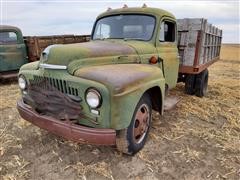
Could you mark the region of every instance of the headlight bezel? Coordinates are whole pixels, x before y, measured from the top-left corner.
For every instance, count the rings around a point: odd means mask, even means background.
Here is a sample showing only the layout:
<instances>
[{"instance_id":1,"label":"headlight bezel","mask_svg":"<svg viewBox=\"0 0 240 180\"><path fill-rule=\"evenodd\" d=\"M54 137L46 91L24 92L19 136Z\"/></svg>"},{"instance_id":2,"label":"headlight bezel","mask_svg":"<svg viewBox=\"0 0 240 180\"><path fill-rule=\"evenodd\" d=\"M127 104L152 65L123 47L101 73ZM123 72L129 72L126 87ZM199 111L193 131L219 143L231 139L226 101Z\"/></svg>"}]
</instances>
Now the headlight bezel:
<instances>
[{"instance_id":1,"label":"headlight bezel","mask_svg":"<svg viewBox=\"0 0 240 180\"><path fill-rule=\"evenodd\" d=\"M99 108L102 104L102 97L100 93L97 89L93 88L88 88L85 93L85 100L87 104L90 108L95 109ZM93 93L93 95L95 95L98 99L98 103L95 105L91 104L91 103L88 96L90 94L88 93Z\"/></svg>"},{"instance_id":2,"label":"headlight bezel","mask_svg":"<svg viewBox=\"0 0 240 180\"><path fill-rule=\"evenodd\" d=\"M18 78L18 85L21 90L26 90L27 88L27 82L26 78L22 75L21 74Z\"/></svg>"}]
</instances>

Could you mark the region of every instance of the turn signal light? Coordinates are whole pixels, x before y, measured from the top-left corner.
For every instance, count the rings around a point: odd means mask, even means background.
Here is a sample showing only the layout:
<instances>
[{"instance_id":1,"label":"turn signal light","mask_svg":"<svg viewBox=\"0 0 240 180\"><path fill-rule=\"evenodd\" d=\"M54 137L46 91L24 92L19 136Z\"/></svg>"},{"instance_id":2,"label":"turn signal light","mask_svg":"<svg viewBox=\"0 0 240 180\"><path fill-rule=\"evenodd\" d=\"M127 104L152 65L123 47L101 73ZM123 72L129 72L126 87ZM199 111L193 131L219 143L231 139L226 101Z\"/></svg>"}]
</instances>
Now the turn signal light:
<instances>
[{"instance_id":1,"label":"turn signal light","mask_svg":"<svg viewBox=\"0 0 240 180\"><path fill-rule=\"evenodd\" d=\"M158 60L156 56L152 56L149 60L150 65L151 64L155 64L158 63Z\"/></svg>"}]
</instances>

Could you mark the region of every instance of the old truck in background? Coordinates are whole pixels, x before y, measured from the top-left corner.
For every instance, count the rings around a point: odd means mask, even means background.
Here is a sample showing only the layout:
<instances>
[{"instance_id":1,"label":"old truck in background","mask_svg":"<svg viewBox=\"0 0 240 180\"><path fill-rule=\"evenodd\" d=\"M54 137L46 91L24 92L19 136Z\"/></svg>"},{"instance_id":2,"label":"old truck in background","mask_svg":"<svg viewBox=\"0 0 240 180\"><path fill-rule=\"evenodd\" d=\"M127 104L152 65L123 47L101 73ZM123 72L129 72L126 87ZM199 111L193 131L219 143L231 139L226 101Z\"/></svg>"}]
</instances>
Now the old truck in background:
<instances>
[{"instance_id":1,"label":"old truck in background","mask_svg":"<svg viewBox=\"0 0 240 180\"><path fill-rule=\"evenodd\" d=\"M24 38L20 29L16 27L4 25L0 25L0 79L4 79L13 77L17 77L18 71L21 66L26 63L36 61L40 59L41 52L47 47L53 44L66 44L84 42L89 40L89 36L62 35L48 36L25 36Z\"/></svg>"},{"instance_id":2,"label":"old truck in background","mask_svg":"<svg viewBox=\"0 0 240 180\"><path fill-rule=\"evenodd\" d=\"M42 53L40 61L27 64L21 67L18 78L22 96L17 105L20 115L25 119L40 127L63 137L75 141L103 145L116 145L119 150L127 154L133 154L143 148L147 138L152 118L152 110L158 111L161 116L166 109L170 109L177 101L168 98L167 92L176 86L176 82L185 82L186 93L202 97L207 93L208 73L207 67L218 59L221 45L222 31L208 23L206 19L176 19L172 14L164 10L144 6L140 8L129 8L125 5L122 9L110 9L98 16L94 25L90 42L66 45L51 46L45 49Z\"/></svg>"}]
</instances>

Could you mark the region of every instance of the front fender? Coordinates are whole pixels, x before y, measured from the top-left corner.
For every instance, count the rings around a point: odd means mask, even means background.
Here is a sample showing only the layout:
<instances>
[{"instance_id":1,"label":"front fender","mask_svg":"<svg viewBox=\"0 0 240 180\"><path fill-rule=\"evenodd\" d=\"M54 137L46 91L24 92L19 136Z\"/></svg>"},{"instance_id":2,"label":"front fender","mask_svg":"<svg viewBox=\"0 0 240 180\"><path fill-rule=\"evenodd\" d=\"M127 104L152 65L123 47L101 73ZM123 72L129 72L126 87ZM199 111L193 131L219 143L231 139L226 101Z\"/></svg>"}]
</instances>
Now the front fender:
<instances>
[{"instance_id":1,"label":"front fender","mask_svg":"<svg viewBox=\"0 0 240 180\"><path fill-rule=\"evenodd\" d=\"M23 70L37 70L39 66L39 61L34 61L36 62L33 62L25 64L22 66L21 67L19 72Z\"/></svg>"},{"instance_id":2,"label":"front fender","mask_svg":"<svg viewBox=\"0 0 240 180\"><path fill-rule=\"evenodd\" d=\"M99 82L105 85L109 88L109 90L113 92L113 94L117 94L128 93L128 91L132 91L133 89L137 89L141 86L142 86L149 81L155 80L156 79L163 78L162 70L158 67L146 64L112 64L110 65L93 66L81 68L75 71L74 75L82 78Z\"/></svg>"},{"instance_id":3,"label":"front fender","mask_svg":"<svg viewBox=\"0 0 240 180\"><path fill-rule=\"evenodd\" d=\"M128 127L130 123L136 106L138 102L144 93L149 89L153 87L159 87L162 95L161 100L163 100L164 94L165 82L161 68L152 65L142 64L115 64L113 65L93 66L89 67L85 67L75 71L74 75L82 78L98 82L105 85L109 89L111 116L110 123L112 128L119 130Z\"/></svg>"},{"instance_id":4,"label":"front fender","mask_svg":"<svg viewBox=\"0 0 240 180\"><path fill-rule=\"evenodd\" d=\"M132 91L128 91L127 93L123 93L114 95L111 99L111 110L112 108L111 117L111 126L118 130L123 129L128 127L132 119L134 111L140 99L143 95L145 93L150 89L158 86L161 92L158 97L160 98L161 104L163 104L164 96L164 88L165 80L161 78L161 79L150 81L143 85L144 86L139 86L138 89L132 89Z\"/></svg>"}]
</instances>

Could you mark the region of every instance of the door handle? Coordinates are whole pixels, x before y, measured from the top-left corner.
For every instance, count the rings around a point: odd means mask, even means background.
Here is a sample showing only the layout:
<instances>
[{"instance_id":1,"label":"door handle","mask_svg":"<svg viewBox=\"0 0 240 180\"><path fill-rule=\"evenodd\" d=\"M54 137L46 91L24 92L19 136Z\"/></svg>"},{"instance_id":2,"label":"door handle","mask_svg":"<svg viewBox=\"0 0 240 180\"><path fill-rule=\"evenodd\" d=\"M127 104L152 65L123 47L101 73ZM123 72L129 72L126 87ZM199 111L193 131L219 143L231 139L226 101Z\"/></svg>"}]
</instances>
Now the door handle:
<instances>
[{"instance_id":1,"label":"door handle","mask_svg":"<svg viewBox=\"0 0 240 180\"><path fill-rule=\"evenodd\" d=\"M18 48L16 49L21 49L22 46L20 45L15 46Z\"/></svg>"},{"instance_id":2,"label":"door handle","mask_svg":"<svg viewBox=\"0 0 240 180\"><path fill-rule=\"evenodd\" d=\"M158 58L159 64L160 62L163 63L163 59L160 57Z\"/></svg>"}]
</instances>

